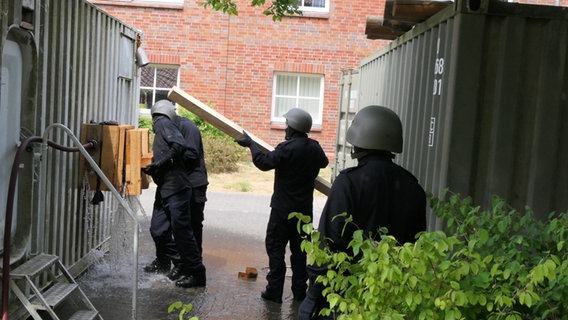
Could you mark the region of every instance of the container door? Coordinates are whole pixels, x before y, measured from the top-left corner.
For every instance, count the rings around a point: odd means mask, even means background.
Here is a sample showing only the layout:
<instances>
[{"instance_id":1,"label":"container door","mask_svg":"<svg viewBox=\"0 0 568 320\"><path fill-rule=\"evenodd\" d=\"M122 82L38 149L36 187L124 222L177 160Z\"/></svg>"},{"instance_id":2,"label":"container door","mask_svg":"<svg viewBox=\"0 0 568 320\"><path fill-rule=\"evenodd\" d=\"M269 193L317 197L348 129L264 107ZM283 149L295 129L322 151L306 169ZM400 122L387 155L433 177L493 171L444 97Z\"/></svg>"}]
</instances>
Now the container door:
<instances>
[{"instance_id":1,"label":"container door","mask_svg":"<svg viewBox=\"0 0 568 320\"><path fill-rule=\"evenodd\" d=\"M1 69L0 110L0 151L0 178L0 207L2 211L0 215L0 237L4 238L4 227L6 203L12 164L19 141L20 127L20 120L22 73L22 55L19 45L15 42L7 39L3 49ZM12 237L14 234L17 223L17 215L14 214L12 226ZM14 212L17 212L16 207L17 199L15 199ZM0 247L3 251L3 242Z\"/></svg>"}]
</instances>

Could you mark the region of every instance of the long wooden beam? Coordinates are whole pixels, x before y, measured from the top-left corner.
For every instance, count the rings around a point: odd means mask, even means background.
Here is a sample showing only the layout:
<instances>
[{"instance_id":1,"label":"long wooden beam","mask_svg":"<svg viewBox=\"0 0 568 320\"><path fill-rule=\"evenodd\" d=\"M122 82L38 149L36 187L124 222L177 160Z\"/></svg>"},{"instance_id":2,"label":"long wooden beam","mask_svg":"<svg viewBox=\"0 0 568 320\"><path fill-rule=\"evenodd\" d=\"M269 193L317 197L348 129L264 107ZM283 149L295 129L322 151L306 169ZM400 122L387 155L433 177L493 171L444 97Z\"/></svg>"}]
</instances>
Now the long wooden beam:
<instances>
[{"instance_id":1,"label":"long wooden beam","mask_svg":"<svg viewBox=\"0 0 568 320\"><path fill-rule=\"evenodd\" d=\"M235 139L242 137L243 128L208 106L179 88L174 86L168 93L168 98L198 116L205 121L211 124L231 137ZM323 178L318 176L315 181L315 188L325 195L328 195L332 184ZM252 139L259 147L264 152L268 152L274 150L272 146L256 136L249 131L246 130Z\"/></svg>"}]
</instances>

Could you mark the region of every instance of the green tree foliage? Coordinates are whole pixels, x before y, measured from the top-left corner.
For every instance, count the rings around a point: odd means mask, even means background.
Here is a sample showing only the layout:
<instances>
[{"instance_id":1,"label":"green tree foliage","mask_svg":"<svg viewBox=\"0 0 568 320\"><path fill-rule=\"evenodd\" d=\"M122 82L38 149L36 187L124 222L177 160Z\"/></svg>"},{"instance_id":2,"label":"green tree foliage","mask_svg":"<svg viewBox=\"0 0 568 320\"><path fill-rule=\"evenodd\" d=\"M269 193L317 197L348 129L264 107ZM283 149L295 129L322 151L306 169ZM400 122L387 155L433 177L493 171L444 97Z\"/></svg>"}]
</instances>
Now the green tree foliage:
<instances>
[{"instance_id":1,"label":"green tree foliage","mask_svg":"<svg viewBox=\"0 0 568 320\"><path fill-rule=\"evenodd\" d=\"M272 21L281 21L283 17L294 15L302 15L302 11L299 9L298 0L273 0L267 9L263 9L263 15L272 16ZM204 2L198 4L205 8L210 7L216 11L221 11L229 15L238 15L238 10L237 3L231 0L207 0ZM256 7L263 7L267 1L264 0L251 0L251 6Z\"/></svg>"},{"instance_id":2,"label":"green tree foliage","mask_svg":"<svg viewBox=\"0 0 568 320\"><path fill-rule=\"evenodd\" d=\"M310 224L304 225L303 232L311 235L311 241L303 240L302 247L309 255L310 263L329 264L329 272L317 279L327 286L324 293L331 308L322 311L327 314L334 314L340 319L499 319L507 320L536 319L568 319L568 251L566 245L568 234L568 213L551 215L549 221L539 221L534 218L531 210L517 211L500 198L495 197L490 210L483 210L469 199L454 194L441 199L431 198L432 212L447 221L447 228L443 231L421 233L415 244L398 245L395 239L383 234L379 240L369 238L360 231L356 231L349 246L349 252L333 252L320 248L320 235ZM300 214L294 213L290 215L305 219Z\"/></svg>"}]
</instances>

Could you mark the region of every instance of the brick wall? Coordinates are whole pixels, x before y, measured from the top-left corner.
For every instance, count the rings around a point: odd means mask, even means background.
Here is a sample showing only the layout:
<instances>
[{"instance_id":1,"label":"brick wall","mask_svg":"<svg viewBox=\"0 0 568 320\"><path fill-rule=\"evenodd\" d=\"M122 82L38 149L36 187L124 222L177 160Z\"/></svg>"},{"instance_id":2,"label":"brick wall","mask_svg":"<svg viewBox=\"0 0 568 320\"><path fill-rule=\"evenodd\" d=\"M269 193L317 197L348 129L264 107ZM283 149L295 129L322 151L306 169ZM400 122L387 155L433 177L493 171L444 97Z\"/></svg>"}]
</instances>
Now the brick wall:
<instances>
[{"instance_id":1,"label":"brick wall","mask_svg":"<svg viewBox=\"0 0 568 320\"><path fill-rule=\"evenodd\" d=\"M114 6L100 5L102 9L128 24L140 29L144 34L142 46L153 63L179 64L181 69L180 87L203 102L212 104L227 117L273 145L283 140L284 133L283 126L271 125L270 118L272 95L273 73L279 71L324 73L325 83L323 126L309 135L319 141L332 161L334 154L339 97L339 86L342 68L356 68L360 60L384 46L386 42L379 40L367 40L365 34L366 16L371 15L381 15L384 9L384 0L354 1L340 0L332 1L329 14L322 16L286 17L279 23L262 14L262 9L250 7L250 1L239 1L239 16L231 16L200 7L193 1L186 1L182 9L166 8L148 8L136 6Z\"/></svg>"}]
</instances>

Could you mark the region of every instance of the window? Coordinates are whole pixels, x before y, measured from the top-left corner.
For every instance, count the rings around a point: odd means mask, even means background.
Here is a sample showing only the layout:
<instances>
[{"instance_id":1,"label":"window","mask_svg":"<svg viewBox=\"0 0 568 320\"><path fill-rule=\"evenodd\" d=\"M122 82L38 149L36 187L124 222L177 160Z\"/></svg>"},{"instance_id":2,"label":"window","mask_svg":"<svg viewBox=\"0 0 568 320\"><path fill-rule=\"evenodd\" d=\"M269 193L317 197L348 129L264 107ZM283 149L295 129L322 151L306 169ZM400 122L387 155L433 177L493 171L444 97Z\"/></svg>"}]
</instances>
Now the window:
<instances>
[{"instance_id":1,"label":"window","mask_svg":"<svg viewBox=\"0 0 568 320\"><path fill-rule=\"evenodd\" d=\"M179 81L179 66L157 65L151 65L151 64L141 68L140 102L141 113L145 114L149 114L149 110L155 102L163 99L167 99L167 95L173 86L177 86Z\"/></svg>"},{"instance_id":2,"label":"window","mask_svg":"<svg viewBox=\"0 0 568 320\"><path fill-rule=\"evenodd\" d=\"M96 3L111 2L118 3L122 3L136 5L146 5L150 6L155 5L166 5L183 6L184 2L184 0L90 0L91 2Z\"/></svg>"},{"instance_id":3,"label":"window","mask_svg":"<svg viewBox=\"0 0 568 320\"><path fill-rule=\"evenodd\" d=\"M325 13L329 12L329 0L298 0L298 4L300 7L299 9L304 12L320 12Z\"/></svg>"},{"instance_id":4,"label":"window","mask_svg":"<svg viewBox=\"0 0 568 320\"><path fill-rule=\"evenodd\" d=\"M306 74L278 73L274 75L273 90L273 96L271 120L274 123L285 123L283 116L289 109L296 107L302 108L310 113L313 121L313 125L317 126L321 126L322 122L323 99L324 87L324 79L322 75Z\"/></svg>"}]
</instances>

